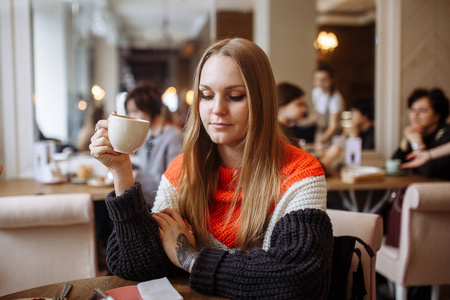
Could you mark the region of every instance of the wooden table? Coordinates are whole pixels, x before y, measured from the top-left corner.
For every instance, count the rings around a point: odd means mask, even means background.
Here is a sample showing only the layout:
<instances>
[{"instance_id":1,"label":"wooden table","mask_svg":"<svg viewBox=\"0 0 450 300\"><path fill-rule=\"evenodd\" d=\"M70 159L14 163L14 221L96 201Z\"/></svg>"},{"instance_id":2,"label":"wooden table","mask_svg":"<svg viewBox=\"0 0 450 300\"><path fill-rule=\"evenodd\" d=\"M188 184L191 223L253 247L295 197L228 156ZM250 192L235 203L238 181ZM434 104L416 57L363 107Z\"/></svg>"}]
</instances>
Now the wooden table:
<instances>
[{"instance_id":1,"label":"wooden table","mask_svg":"<svg viewBox=\"0 0 450 300\"><path fill-rule=\"evenodd\" d=\"M99 277L70 281L68 282L74 284L68 295L67 300L89 300L96 294L94 290L97 287L105 291L124 286L136 285L138 282L131 281L120 278L116 276L105 276ZM60 295L66 282L62 282L34 288L18 292L1 297L0 298L2 300L8 300L31 297L54 297ZM192 299L226 299L221 297L217 297L201 294L194 291L190 288L188 282L190 277L186 276L180 276L182 277L171 278L169 279L174 288L176 289L185 300Z\"/></svg>"},{"instance_id":2,"label":"wooden table","mask_svg":"<svg viewBox=\"0 0 450 300\"><path fill-rule=\"evenodd\" d=\"M415 174L410 174L400 175L396 176L386 175L382 178L369 180L358 182L351 184L342 182L341 178L339 174L333 174L326 176L327 186L328 191L336 191L359 190L383 190L395 188L399 188L406 187L413 183L422 182L430 182L445 181L440 179L423 177Z\"/></svg>"},{"instance_id":3,"label":"wooden table","mask_svg":"<svg viewBox=\"0 0 450 300\"><path fill-rule=\"evenodd\" d=\"M113 190L113 186L100 187L94 186L90 186L86 184L79 184L67 182L68 183L46 184L36 181L33 179L14 179L12 180L0 181L0 197L30 195L57 194L80 193L88 193L92 195L93 200L97 201L105 199L107 194Z\"/></svg>"},{"instance_id":4,"label":"wooden table","mask_svg":"<svg viewBox=\"0 0 450 300\"><path fill-rule=\"evenodd\" d=\"M350 210L357 211L361 211L373 213L377 213L379 210L388 199L393 189L406 187L413 183L436 182L443 182L444 180L440 179L423 177L415 174L407 174L395 176L389 175L385 175L384 177L355 183L351 184L342 182L340 175L337 173L326 176L327 186L328 191L337 191L339 194L344 206ZM367 198L365 199L363 208L359 208L356 197L355 191L364 191L368 190ZM384 194L380 199L376 199L372 204L373 191L377 190L382 190L386 192Z\"/></svg>"}]
</instances>

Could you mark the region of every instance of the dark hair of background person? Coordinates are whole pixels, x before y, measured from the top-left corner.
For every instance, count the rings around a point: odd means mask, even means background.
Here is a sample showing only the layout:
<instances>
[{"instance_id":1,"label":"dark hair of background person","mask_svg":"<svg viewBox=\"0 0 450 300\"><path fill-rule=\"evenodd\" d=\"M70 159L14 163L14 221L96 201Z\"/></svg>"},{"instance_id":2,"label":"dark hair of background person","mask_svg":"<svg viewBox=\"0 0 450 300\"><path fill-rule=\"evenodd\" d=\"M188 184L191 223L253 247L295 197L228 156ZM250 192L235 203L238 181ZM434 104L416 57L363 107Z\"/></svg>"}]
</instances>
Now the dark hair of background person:
<instances>
[{"instance_id":1,"label":"dark hair of background person","mask_svg":"<svg viewBox=\"0 0 450 300\"><path fill-rule=\"evenodd\" d=\"M374 121L374 97L370 96L365 96L363 97L358 97L353 100L351 105L351 109L355 109L359 111L363 115L367 117L370 121Z\"/></svg>"},{"instance_id":2,"label":"dark hair of background person","mask_svg":"<svg viewBox=\"0 0 450 300\"><path fill-rule=\"evenodd\" d=\"M332 83L330 89L330 95L334 95L332 94L334 93L336 88L334 80L334 72L332 68L327 65L319 65L319 66L316 71L319 71L328 73L329 76L332 81Z\"/></svg>"},{"instance_id":3,"label":"dark hair of background person","mask_svg":"<svg viewBox=\"0 0 450 300\"><path fill-rule=\"evenodd\" d=\"M137 108L142 111L148 113L152 119L157 116L162 114L162 109L163 105L162 100L162 94L158 88L153 82L145 81L140 83L133 89L128 93L125 102L125 110L129 100L133 99Z\"/></svg>"},{"instance_id":4,"label":"dark hair of background person","mask_svg":"<svg viewBox=\"0 0 450 300\"><path fill-rule=\"evenodd\" d=\"M299 98L305 94L303 90L299 87L286 82L285 82L278 84L277 89L278 103L278 107L280 107L288 104L295 99Z\"/></svg>"},{"instance_id":5,"label":"dark hair of background person","mask_svg":"<svg viewBox=\"0 0 450 300\"><path fill-rule=\"evenodd\" d=\"M449 100L441 89L437 88L430 89L430 90L420 88L414 90L408 99L408 108L411 108L414 102L421 98L425 97L429 99L431 106L435 113L440 116L438 123L441 125L445 124L447 118L449 114Z\"/></svg>"}]
</instances>

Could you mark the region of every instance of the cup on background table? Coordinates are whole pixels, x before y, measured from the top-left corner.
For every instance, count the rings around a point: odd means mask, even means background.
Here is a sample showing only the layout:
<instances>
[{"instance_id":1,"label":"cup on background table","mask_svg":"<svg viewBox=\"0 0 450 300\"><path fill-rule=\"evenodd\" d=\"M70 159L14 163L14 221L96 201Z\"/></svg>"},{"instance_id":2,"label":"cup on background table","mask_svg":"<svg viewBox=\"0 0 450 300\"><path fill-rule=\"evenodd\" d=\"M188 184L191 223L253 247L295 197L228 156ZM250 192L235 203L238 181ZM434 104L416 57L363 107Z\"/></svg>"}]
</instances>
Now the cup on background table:
<instances>
[{"instance_id":1,"label":"cup on background table","mask_svg":"<svg viewBox=\"0 0 450 300\"><path fill-rule=\"evenodd\" d=\"M150 122L145 120L138 119L120 115L113 115L113 114L109 116L108 131L109 139L115 151L122 153L128 154L132 154L142 146L146 139L150 124Z\"/></svg>"},{"instance_id":2,"label":"cup on background table","mask_svg":"<svg viewBox=\"0 0 450 300\"><path fill-rule=\"evenodd\" d=\"M400 159L388 159L385 164L386 174L392 175L401 174L403 173L403 170L401 168L401 163L402 163Z\"/></svg>"}]
</instances>

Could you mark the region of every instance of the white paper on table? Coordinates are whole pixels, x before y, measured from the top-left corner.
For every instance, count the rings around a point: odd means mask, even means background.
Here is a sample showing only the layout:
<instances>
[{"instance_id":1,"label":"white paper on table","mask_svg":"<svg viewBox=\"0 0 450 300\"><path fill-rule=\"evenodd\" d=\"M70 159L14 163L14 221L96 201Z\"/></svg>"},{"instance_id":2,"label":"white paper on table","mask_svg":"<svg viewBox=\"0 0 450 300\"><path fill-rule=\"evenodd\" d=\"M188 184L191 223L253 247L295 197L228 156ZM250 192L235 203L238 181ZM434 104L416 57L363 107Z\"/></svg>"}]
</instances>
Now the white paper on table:
<instances>
[{"instance_id":1,"label":"white paper on table","mask_svg":"<svg viewBox=\"0 0 450 300\"><path fill-rule=\"evenodd\" d=\"M345 149L345 159L346 165L350 165L357 166L361 165L362 140L358 137L354 138L349 138L346 140Z\"/></svg>"},{"instance_id":2,"label":"white paper on table","mask_svg":"<svg viewBox=\"0 0 450 300\"><path fill-rule=\"evenodd\" d=\"M162 278L148 281L137 284L137 287L141 296L143 300L157 300L161 299L174 300L178 300L183 299L176 289L172 286L169 280L165 277Z\"/></svg>"}]
</instances>

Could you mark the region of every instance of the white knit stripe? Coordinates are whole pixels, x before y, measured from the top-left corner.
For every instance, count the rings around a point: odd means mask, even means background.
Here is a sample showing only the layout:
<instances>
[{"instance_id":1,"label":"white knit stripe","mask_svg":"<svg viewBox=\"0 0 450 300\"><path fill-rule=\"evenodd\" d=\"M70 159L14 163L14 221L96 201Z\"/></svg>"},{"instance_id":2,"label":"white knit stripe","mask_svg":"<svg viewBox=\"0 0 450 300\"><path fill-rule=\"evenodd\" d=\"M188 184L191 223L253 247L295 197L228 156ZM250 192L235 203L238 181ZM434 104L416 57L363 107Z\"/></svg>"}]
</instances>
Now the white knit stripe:
<instances>
[{"instance_id":1,"label":"white knit stripe","mask_svg":"<svg viewBox=\"0 0 450 300\"><path fill-rule=\"evenodd\" d=\"M159 212L167 208L173 208L171 204L176 198L177 191L175 188L163 174L158 190L152 210L153 213ZM234 252L235 250L229 248L225 245L219 241L210 233L208 235L208 241L206 246L216 249L224 250L230 252ZM197 248L202 248L202 246L197 243Z\"/></svg>"},{"instance_id":2,"label":"white knit stripe","mask_svg":"<svg viewBox=\"0 0 450 300\"><path fill-rule=\"evenodd\" d=\"M172 207L172 203L177 203L175 202L177 191L175 188L163 174L157 193L152 210L153 213L159 212L165 209L165 208L174 208L174 207ZM177 210L179 208L175 207Z\"/></svg>"},{"instance_id":3,"label":"white knit stripe","mask_svg":"<svg viewBox=\"0 0 450 300\"><path fill-rule=\"evenodd\" d=\"M326 202L327 192L325 176L321 175L322 176L313 176L294 183L284 194L279 202L276 206L270 220L264 239L262 249L266 251L269 249L271 236L277 222L285 215L293 211L309 208L326 210Z\"/></svg>"}]
</instances>

